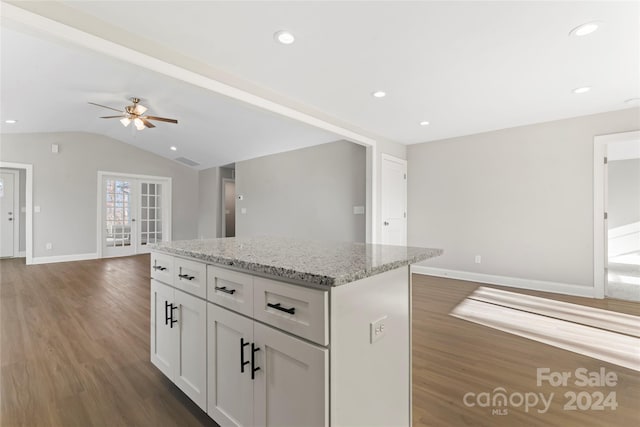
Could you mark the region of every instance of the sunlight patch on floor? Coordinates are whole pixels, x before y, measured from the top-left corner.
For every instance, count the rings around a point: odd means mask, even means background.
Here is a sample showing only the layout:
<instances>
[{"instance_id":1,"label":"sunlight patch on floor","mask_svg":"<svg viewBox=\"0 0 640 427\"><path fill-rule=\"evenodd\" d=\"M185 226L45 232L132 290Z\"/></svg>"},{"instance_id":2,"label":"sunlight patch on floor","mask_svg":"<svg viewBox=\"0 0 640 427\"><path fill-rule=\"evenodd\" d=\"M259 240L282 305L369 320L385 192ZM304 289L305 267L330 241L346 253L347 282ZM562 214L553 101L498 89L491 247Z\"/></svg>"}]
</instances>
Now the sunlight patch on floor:
<instances>
[{"instance_id":1,"label":"sunlight patch on floor","mask_svg":"<svg viewBox=\"0 0 640 427\"><path fill-rule=\"evenodd\" d=\"M606 310L490 288L480 287L453 309L450 314L455 317L560 348L634 370L640 372L640 317Z\"/></svg>"}]
</instances>

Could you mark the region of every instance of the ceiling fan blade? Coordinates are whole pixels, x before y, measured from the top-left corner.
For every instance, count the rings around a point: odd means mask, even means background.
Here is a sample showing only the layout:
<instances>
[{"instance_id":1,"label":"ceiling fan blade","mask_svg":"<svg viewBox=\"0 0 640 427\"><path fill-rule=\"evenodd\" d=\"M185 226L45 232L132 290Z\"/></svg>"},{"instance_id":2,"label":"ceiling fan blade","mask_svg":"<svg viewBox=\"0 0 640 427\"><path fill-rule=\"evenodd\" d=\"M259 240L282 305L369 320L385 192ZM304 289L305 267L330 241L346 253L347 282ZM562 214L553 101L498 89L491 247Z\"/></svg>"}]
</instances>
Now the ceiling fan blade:
<instances>
[{"instance_id":1,"label":"ceiling fan blade","mask_svg":"<svg viewBox=\"0 0 640 427\"><path fill-rule=\"evenodd\" d=\"M154 128L155 126L145 118L143 117L139 117L139 118L144 124L147 128Z\"/></svg>"},{"instance_id":2,"label":"ceiling fan blade","mask_svg":"<svg viewBox=\"0 0 640 427\"><path fill-rule=\"evenodd\" d=\"M177 124L178 122L176 119L172 119L159 117L153 116L145 116L144 118L148 120L153 120L171 123Z\"/></svg>"},{"instance_id":3,"label":"ceiling fan blade","mask_svg":"<svg viewBox=\"0 0 640 427\"><path fill-rule=\"evenodd\" d=\"M104 108L111 109L111 110L123 113L125 112L123 110L119 110L111 107L99 104L92 102L87 102L90 104Z\"/></svg>"},{"instance_id":4,"label":"ceiling fan blade","mask_svg":"<svg viewBox=\"0 0 640 427\"><path fill-rule=\"evenodd\" d=\"M123 115L120 115L116 116L105 116L99 117L105 119L116 118L120 118L124 117Z\"/></svg>"}]
</instances>

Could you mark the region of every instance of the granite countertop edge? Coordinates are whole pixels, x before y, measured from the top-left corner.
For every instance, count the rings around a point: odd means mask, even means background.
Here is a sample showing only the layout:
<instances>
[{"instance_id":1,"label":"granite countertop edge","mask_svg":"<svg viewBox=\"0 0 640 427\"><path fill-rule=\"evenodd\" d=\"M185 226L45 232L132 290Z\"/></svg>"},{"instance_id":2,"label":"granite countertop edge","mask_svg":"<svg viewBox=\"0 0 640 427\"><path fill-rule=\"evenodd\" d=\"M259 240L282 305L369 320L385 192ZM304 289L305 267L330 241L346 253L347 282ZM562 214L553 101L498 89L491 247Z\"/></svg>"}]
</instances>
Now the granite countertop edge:
<instances>
[{"instance_id":1,"label":"granite countertop edge","mask_svg":"<svg viewBox=\"0 0 640 427\"><path fill-rule=\"evenodd\" d=\"M279 278L316 285L331 287L339 286L389 271L401 267L416 263L443 254L443 249L424 248L424 252L409 256L405 259L390 262L368 269L357 269L352 272L332 277L324 275L257 263L249 262L237 259L222 257L185 249L168 247L161 244L151 245L151 250L195 259L218 265Z\"/></svg>"}]
</instances>

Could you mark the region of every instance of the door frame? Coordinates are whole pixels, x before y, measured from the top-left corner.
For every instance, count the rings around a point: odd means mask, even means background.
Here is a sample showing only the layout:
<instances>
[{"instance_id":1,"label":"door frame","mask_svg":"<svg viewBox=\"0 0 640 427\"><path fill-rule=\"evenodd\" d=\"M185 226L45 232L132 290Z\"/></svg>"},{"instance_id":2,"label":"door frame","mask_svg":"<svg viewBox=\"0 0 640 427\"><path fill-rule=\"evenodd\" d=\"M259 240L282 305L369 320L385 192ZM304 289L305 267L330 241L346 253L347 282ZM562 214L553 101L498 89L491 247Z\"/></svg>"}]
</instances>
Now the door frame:
<instances>
[{"instance_id":1,"label":"door frame","mask_svg":"<svg viewBox=\"0 0 640 427\"><path fill-rule=\"evenodd\" d=\"M383 230L384 212L384 205L385 201L383 197L382 190L384 186L384 161L391 161L403 165L405 169L405 173L407 174L407 179L405 179L404 192L404 211L406 214L404 232L404 241L406 246L408 242L408 192L408 160L402 159L385 153L381 153L380 174L380 215L379 217L380 223L375 226L379 231L379 243L383 243L384 228Z\"/></svg>"},{"instance_id":2,"label":"door frame","mask_svg":"<svg viewBox=\"0 0 640 427\"><path fill-rule=\"evenodd\" d=\"M96 248L97 258L103 258L103 229L102 225L103 219L103 181L106 176L114 176L139 180L149 180L160 181L166 185L167 191L164 197L168 207L166 214L163 218L166 223L167 231L163 233L163 237L162 241L171 241L172 231L171 225L172 221L172 177L166 177L146 175L105 171L97 171L97 205L96 228ZM135 249L137 253L137 246Z\"/></svg>"},{"instance_id":3,"label":"door frame","mask_svg":"<svg viewBox=\"0 0 640 427\"><path fill-rule=\"evenodd\" d=\"M33 262L33 165L29 164L3 161L0 160L0 168L23 169L25 170L26 178L25 186L26 192L25 205L26 209L25 218L25 261L26 265L31 265ZM14 252L15 254L17 249L19 252L19 239L18 242L18 246L14 246ZM22 209L21 208L18 201L18 209ZM18 231L18 240L19 238L19 229Z\"/></svg>"},{"instance_id":4,"label":"door frame","mask_svg":"<svg viewBox=\"0 0 640 427\"><path fill-rule=\"evenodd\" d=\"M20 229L20 219L21 209L19 199L20 201L20 182L19 171L15 169L0 168L0 172L13 175L13 186L14 198L13 219L12 223L14 229L13 232L12 257L19 257Z\"/></svg>"},{"instance_id":5,"label":"door frame","mask_svg":"<svg viewBox=\"0 0 640 427\"><path fill-rule=\"evenodd\" d=\"M640 139L640 131L633 131L604 135L599 135L594 137L594 153L593 158L594 162L593 175L593 199L594 203L593 216L593 248L594 252L593 261L594 298L604 298L607 279L606 274L607 252L606 254L607 237L606 222L604 217L606 210L606 196L607 192L604 160L607 155L607 150L608 144Z\"/></svg>"}]
</instances>

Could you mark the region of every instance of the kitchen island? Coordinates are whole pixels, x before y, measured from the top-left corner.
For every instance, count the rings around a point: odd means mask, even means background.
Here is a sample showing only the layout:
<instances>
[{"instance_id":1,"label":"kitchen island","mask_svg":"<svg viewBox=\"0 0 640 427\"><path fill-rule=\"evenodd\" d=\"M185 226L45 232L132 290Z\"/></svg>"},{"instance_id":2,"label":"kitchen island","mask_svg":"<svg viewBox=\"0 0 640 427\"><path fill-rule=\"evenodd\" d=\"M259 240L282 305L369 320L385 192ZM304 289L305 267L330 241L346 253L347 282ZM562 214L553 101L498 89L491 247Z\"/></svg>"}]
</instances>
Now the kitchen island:
<instances>
[{"instance_id":1,"label":"kitchen island","mask_svg":"<svg viewBox=\"0 0 640 427\"><path fill-rule=\"evenodd\" d=\"M255 237L167 242L155 245L151 257L151 361L220 425L245 426L409 426L411 422L411 289L410 264L440 255L442 250L356 243L307 241L270 237Z\"/></svg>"}]
</instances>

